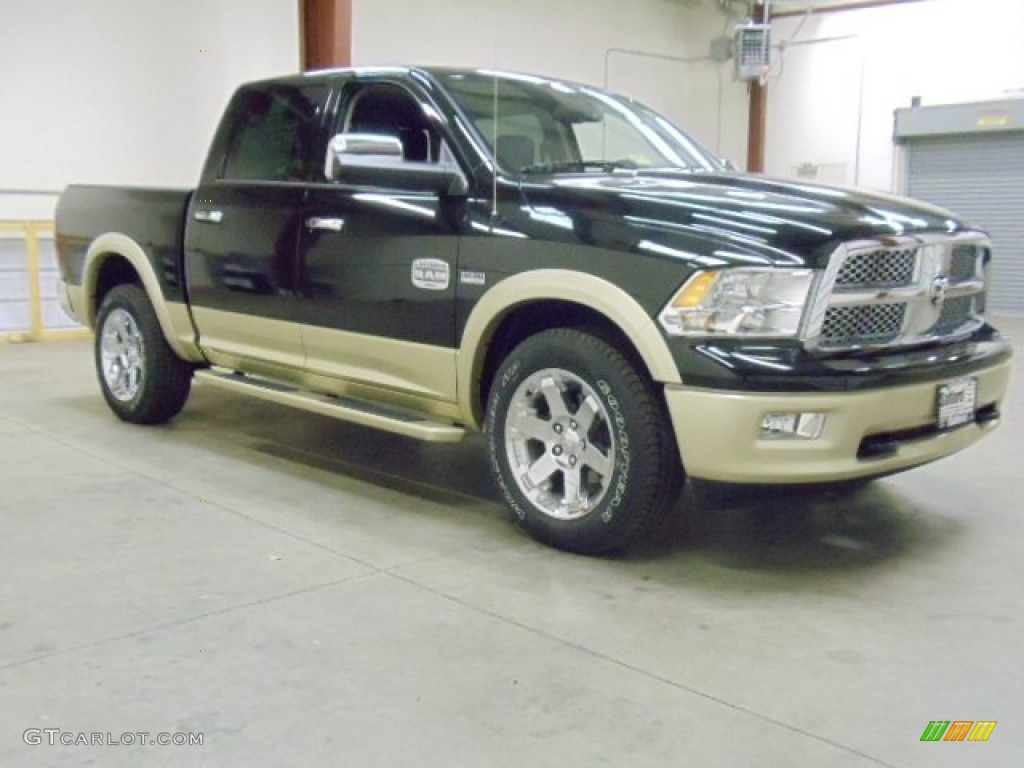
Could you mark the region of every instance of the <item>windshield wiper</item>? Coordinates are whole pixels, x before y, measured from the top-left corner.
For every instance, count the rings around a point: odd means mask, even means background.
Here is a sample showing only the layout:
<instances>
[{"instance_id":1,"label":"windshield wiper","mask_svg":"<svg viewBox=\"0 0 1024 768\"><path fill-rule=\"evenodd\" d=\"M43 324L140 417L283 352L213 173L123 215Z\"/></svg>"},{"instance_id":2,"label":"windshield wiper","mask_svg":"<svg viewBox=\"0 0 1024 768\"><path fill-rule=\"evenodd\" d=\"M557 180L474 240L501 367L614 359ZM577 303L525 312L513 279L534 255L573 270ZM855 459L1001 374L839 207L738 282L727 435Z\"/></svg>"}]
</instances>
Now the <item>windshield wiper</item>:
<instances>
[{"instance_id":1,"label":"windshield wiper","mask_svg":"<svg viewBox=\"0 0 1024 768\"><path fill-rule=\"evenodd\" d=\"M563 172L582 171L593 169L609 172L619 169L636 169L640 167L636 162L629 160L608 161L602 160L581 160L573 161L538 163L525 166L519 169L520 174L550 174Z\"/></svg>"}]
</instances>

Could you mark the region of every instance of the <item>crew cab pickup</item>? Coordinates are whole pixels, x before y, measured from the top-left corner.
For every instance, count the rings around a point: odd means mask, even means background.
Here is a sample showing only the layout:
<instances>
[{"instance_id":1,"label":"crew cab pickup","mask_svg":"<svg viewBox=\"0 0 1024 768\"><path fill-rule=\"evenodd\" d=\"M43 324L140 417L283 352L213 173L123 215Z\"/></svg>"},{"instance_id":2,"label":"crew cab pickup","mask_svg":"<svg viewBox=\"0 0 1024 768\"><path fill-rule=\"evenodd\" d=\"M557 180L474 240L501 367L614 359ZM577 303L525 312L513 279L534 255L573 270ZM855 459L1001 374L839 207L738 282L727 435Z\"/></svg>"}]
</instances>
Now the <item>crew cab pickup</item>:
<instances>
[{"instance_id":1,"label":"crew cab pickup","mask_svg":"<svg viewBox=\"0 0 1024 768\"><path fill-rule=\"evenodd\" d=\"M938 459L973 444L997 424L1008 378L1010 346L983 315L993 249L986 235L948 211L902 198L736 173L669 121L639 103L593 87L529 75L480 70L393 68L336 70L242 85L229 103L195 190L71 186L61 195L57 215L60 293L66 311L95 330L95 361L102 393L115 415L144 425L169 420L183 408L193 380L428 441L453 441L482 430L499 493L519 523L537 539L568 550L595 553L624 548L673 506L685 476L728 483L799 484L878 477Z\"/></svg>"}]
</instances>

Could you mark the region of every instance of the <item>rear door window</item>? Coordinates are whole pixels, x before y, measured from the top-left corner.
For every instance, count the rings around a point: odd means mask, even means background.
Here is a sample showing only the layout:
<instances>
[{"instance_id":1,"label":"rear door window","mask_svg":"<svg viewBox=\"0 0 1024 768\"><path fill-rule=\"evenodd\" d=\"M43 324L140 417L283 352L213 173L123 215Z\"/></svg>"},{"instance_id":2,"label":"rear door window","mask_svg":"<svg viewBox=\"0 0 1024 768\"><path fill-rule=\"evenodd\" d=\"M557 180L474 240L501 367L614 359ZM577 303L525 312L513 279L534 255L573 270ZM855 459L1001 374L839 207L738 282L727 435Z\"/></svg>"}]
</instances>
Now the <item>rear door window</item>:
<instances>
[{"instance_id":1,"label":"rear door window","mask_svg":"<svg viewBox=\"0 0 1024 768\"><path fill-rule=\"evenodd\" d=\"M233 127L228 141L227 151L220 178L233 180L306 181L310 175L311 159L319 140L321 117L328 90L325 84L302 86L288 84L244 89L234 98L230 113Z\"/></svg>"}]
</instances>

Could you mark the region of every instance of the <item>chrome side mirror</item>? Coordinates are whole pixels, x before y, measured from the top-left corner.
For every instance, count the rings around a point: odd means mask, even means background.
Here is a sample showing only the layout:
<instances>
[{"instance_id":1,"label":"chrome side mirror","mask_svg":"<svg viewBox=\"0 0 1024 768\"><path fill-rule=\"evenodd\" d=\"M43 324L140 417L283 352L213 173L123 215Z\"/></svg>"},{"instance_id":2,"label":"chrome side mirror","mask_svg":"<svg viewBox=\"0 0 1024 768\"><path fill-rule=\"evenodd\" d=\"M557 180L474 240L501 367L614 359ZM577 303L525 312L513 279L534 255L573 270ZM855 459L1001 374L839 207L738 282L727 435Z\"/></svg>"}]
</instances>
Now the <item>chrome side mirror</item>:
<instances>
[{"instance_id":1,"label":"chrome side mirror","mask_svg":"<svg viewBox=\"0 0 1024 768\"><path fill-rule=\"evenodd\" d=\"M379 134L348 133L335 135L328 144L324 172L327 179L333 181L339 180L341 168L345 165L363 165L367 160L375 164L399 164L403 162L403 146L397 137Z\"/></svg>"},{"instance_id":2,"label":"chrome side mirror","mask_svg":"<svg viewBox=\"0 0 1024 768\"><path fill-rule=\"evenodd\" d=\"M468 180L458 166L453 163L434 163L405 160L402 142L398 138L387 135L350 133L335 135L328 144L324 172L327 180L353 185L435 193L454 197L465 196L469 190Z\"/></svg>"}]
</instances>

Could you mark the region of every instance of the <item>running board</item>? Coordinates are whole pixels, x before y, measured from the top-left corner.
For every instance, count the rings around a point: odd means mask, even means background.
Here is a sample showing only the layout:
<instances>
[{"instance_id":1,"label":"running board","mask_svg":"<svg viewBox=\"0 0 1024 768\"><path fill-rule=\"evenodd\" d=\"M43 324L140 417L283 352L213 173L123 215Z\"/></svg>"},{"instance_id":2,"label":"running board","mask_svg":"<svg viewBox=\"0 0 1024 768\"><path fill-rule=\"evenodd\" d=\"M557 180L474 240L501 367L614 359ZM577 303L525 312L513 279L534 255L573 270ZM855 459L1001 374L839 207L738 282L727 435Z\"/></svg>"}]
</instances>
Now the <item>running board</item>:
<instances>
[{"instance_id":1,"label":"running board","mask_svg":"<svg viewBox=\"0 0 1024 768\"><path fill-rule=\"evenodd\" d=\"M334 418L430 442L459 442L465 435L465 429L455 424L431 420L413 411L374 404L352 398L327 396L295 388L267 379L241 374L206 369L197 371L194 375L197 380L235 392Z\"/></svg>"}]
</instances>

